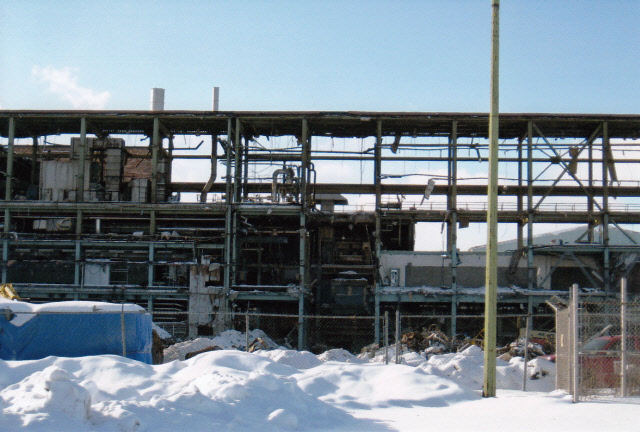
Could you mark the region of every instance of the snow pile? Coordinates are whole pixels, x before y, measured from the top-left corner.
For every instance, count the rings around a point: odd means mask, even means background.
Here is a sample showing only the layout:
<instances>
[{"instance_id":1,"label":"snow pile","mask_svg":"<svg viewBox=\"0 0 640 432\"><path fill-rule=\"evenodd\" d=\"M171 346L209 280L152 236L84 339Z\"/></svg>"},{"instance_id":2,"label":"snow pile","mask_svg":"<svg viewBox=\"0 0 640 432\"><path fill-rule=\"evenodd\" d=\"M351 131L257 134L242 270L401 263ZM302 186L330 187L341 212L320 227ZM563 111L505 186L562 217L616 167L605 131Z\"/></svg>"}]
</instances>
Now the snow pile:
<instances>
[{"instance_id":1,"label":"snow pile","mask_svg":"<svg viewBox=\"0 0 640 432\"><path fill-rule=\"evenodd\" d=\"M505 425L516 425L522 431L608 430L633 431L637 429L637 409L630 398L621 403L593 404L589 403L571 404L571 397L562 392L540 393L500 390L497 398L481 399L477 381L464 379L463 374L480 377L482 353L479 348L472 347L461 353L433 356L418 367L403 365L357 362L345 352L335 351L318 356L281 349L269 352L250 353L233 350L221 350L203 353L190 359L153 366L117 356L99 356L75 358L50 357L33 361L0 361L0 431L5 432L42 432L74 430L79 432L208 431L352 431L359 432L420 431L432 428L454 431L491 431L504 429ZM498 363L499 384L520 368L520 381L523 363L520 358ZM549 378L541 373L550 365L540 359L530 362L529 377ZM316 367L296 368L284 363L294 359L317 363Z\"/></svg>"},{"instance_id":2,"label":"snow pile","mask_svg":"<svg viewBox=\"0 0 640 432\"><path fill-rule=\"evenodd\" d=\"M154 323L153 322L152 327L153 331L155 331L159 338L163 340L167 340L172 338L172 335L168 332Z\"/></svg>"},{"instance_id":3,"label":"snow pile","mask_svg":"<svg viewBox=\"0 0 640 432\"><path fill-rule=\"evenodd\" d=\"M85 388L78 384L74 376L68 372L56 366L50 366L41 371L37 371L17 383L11 385L0 392L4 407L5 421L10 422L11 418L21 418L25 427L33 423L37 423L48 418L50 424L63 426L69 422L82 424L85 420L89 419L91 400L89 393Z\"/></svg>"},{"instance_id":4,"label":"snow pile","mask_svg":"<svg viewBox=\"0 0 640 432\"><path fill-rule=\"evenodd\" d=\"M323 362L329 362L333 361L335 362L358 363L363 363L366 361L359 358L352 354L348 351L344 349L332 349L318 355L318 359Z\"/></svg>"},{"instance_id":5,"label":"snow pile","mask_svg":"<svg viewBox=\"0 0 640 432\"><path fill-rule=\"evenodd\" d=\"M186 361L153 366L114 356L102 356L67 359L51 357L39 361L2 362L3 382L10 385L0 388L0 404L3 414L0 418L3 431L23 430L23 425L34 431L68 430L131 431L167 431L254 430L257 426L263 431L306 430L332 430L336 424L347 429L366 430L366 426L358 427L361 421L305 392L298 384L294 375L301 371L253 354L236 351L214 351Z\"/></svg>"},{"instance_id":6,"label":"snow pile","mask_svg":"<svg viewBox=\"0 0 640 432\"><path fill-rule=\"evenodd\" d=\"M245 350L247 341L246 334L235 330L226 330L218 336L211 338L200 338L176 344L169 347L164 350L164 363L176 360L184 360L187 354L215 347L222 349L234 349ZM265 332L259 329L250 331L249 338L249 343L260 340L260 345L264 345L264 349L274 349L280 347L272 340L271 340Z\"/></svg>"},{"instance_id":7,"label":"snow pile","mask_svg":"<svg viewBox=\"0 0 640 432\"><path fill-rule=\"evenodd\" d=\"M388 347L388 353L385 358L385 352L384 348L376 350L372 352L363 353L357 356L361 360L376 363L395 363L396 355L396 349L394 344ZM403 344L400 348L399 360L400 364L412 366L418 366L424 363L428 359L425 355L408 349Z\"/></svg>"},{"instance_id":8,"label":"snow pile","mask_svg":"<svg viewBox=\"0 0 640 432\"><path fill-rule=\"evenodd\" d=\"M442 407L453 403L478 399L478 394L464 389L454 382L445 378L427 374L423 369L400 365L389 366L370 364L358 365L357 364L327 364L305 371L299 375L298 385L308 393L318 397L322 400L351 409L366 409L419 406L430 407Z\"/></svg>"},{"instance_id":9,"label":"snow pile","mask_svg":"<svg viewBox=\"0 0 640 432\"><path fill-rule=\"evenodd\" d=\"M483 375L484 353L479 347L473 345L459 353L454 353L431 356L428 361L418 367L429 373L450 378L466 388L481 390L483 382ZM547 392L555 390L555 382L556 364L543 359L539 358L527 362L528 375L527 389L531 390ZM502 389L521 390L523 386L524 359L520 357L514 357L508 362L498 359L496 361L497 388Z\"/></svg>"},{"instance_id":10,"label":"snow pile","mask_svg":"<svg viewBox=\"0 0 640 432\"><path fill-rule=\"evenodd\" d=\"M298 369L309 369L321 365L323 362L314 354L308 351L301 351L279 348L279 349L268 351L257 351L256 354L270 359L279 363L294 367Z\"/></svg>"}]
</instances>

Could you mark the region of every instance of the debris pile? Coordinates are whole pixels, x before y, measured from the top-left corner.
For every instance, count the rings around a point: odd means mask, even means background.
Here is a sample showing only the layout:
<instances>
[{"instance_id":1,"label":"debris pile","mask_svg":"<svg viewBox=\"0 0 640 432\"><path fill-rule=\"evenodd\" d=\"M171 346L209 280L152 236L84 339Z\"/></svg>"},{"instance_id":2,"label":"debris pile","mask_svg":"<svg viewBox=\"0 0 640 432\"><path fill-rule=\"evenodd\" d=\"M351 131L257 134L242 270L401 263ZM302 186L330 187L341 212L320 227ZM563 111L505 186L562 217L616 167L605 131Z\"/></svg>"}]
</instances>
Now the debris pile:
<instances>
[{"instance_id":1,"label":"debris pile","mask_svg":"<svg viewBox=\"0 0 640 432\"><path fill-rule=\"evenodd\" d=\"M401 343L410 351L421 352L427 355L448 353L463 350L474 344L472 340L465 340L461 341L450 338L435 325L431 325L428 329L424 329L420 332L412 331L407 332L402 335Z\"/></svg>"},{"instance_id":2,"label":"debris pile","mask_svg":"<svg viewBox=\"0 0 640 432\"><path fill-rule=\"evenodd\" d=\"M247 339L245 334L235 330L228 330L215 337L211 338L199 338L189 341L181 342L164 349L164 361L165 363L175 360L184 360L205 352L221 349L230 349L247 350ZM249 351L266 350L272 350L280 347L265 332L259 329L250 331L249 338Z\"/></svg>"},{"instance_id":3,"label":"debris pile","mask_svg":"<svg viewBox=\"0 0 640 432\"><path fill-rule=\"evenodd\" d=\"M518 357L525 357L525 352L526 338L520 336L517 340L498 350L499 358L508 362L511 358ZM541 356L544 356L548 354L540 344L529 340L527 354L528 360Z\"/></svg>"}]
</instances>

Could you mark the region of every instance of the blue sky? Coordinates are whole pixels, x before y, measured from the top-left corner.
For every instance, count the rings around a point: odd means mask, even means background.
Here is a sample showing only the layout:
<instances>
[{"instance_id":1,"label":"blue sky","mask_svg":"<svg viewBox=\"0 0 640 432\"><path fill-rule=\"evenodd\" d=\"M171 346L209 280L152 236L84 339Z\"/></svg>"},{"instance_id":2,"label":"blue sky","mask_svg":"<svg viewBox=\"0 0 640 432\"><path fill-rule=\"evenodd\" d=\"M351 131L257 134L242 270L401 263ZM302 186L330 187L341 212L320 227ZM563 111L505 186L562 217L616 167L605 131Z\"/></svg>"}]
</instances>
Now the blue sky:
<instances>
[{"instance_id":1,"label":"blue sky","mask_svg":"<svg viewBox=\"0 0 640 432\"><path fill-rule=\"evenodd\" d=\"M4 1L0 6L0 107L7 109L72 109L77 108L148 109L150 87L166 87L166 109L206 110L211 108L211 87L221 86L221 110L489 111L490 0L390 1L87 1ZM501 112L526 112L640 113L640 0L577 1L559 0L503 0L501 7Z\"/></svg>"},{"instance_id":2,"label":"blue sky","mask_svg":"<svg viewBox=\"0 0 640 432\"><path fill-rule=\"evenodd\" d=\"M319 1L188 1L63 1L3 0L0 6L0 109L99 109L148 110L151 87L166 88L165 108L169 110L210 110L212 86L221 86L220 110L251 110L488 112L489 100L491 0ZM501 1L500 106L502 112L640 113L640 0L505 0ZM459 237L461 248L485 243L485 224L476 224ZM417 249L439 249L444 240L438 223L419 227L418 238L436 238L434 245L417 245ZM177 170L182 180L205 181L209 171L204 161L202 167ZM514 227L502 224L500 239L515 237ZM342 170L356 182L359 171ZM408 167L417 172L435 167ZM552 225L544 231L564 228Z\"/></svg>"}]
</instances>

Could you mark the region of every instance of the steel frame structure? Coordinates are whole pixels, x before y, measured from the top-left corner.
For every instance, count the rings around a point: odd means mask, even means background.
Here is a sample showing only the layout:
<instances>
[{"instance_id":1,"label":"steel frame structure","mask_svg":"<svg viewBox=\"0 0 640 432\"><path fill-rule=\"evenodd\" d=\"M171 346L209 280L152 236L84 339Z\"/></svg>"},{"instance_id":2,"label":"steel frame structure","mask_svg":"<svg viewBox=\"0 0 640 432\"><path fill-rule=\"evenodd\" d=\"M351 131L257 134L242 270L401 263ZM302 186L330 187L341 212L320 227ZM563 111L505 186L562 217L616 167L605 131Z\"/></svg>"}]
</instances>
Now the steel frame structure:
<instances>
[{"instance_id":1,"label":"steel frame structure","mask_svg":"<svg viewBox=\"0 0 640 432\"><path fill-rule=\"evenodd\" d=\"M325 214L316 208L316 196L327 194L370 197L374 227L374 261L364 269L375 276L379 258L387 246L382 242L384 227L394 222L428 222L446 225L447 251L451 259L452 312L458 303L457 258L460 226L486 222L486 181L479 177L469 181L461 179L460 172L482 171L488 159L488 114L477 113L287 112L97 111L0 111L0 133L6 160L4 199L0 204L4 217L2 241L2 281L8 283L7 270L17 249L64 248L72 257L75 273L73 285L22 284L17 287L26 296L44 292L64 298L81 298L89 293L104 293L104 288L82 286L82 265L90 259L91 251L116 249L131 252L148 270L146 288L121 285L108 287L113 293L119 290L125 298L146 298L152 311L155 298L189 298L183 287L165 287L155 284L154 268L171 260L158 258L158 250L184 263L198 264L201 254L215 254L222 261L224 272L220 286L220 294L255 301L285 300L296 302L302 318L313 282L311 276L317 263L311 261L310 231ZM538 291L533 256L546 252L574 259L577 253L596 255L602 263L597 287L608 294L615 285L611 253L640 253L640 245L621 248L609 243L609 227L640 222L640 208L631 201L640 196L640 178L622 178L617 167L639 163L640 159L626 156L640 150L640 115L528 114L500 114L500 165L518 174L499 183L502 203L498 212L499 224L517 224L518 248L526 259L529 272L527 287L540 304L546 296ZM14 192L15 147L32 138L34 164L44 154L40 138L55 135L79 135L83 147L89 134L101 138L120 135L148 136L152 169L150 203L88 202L80 189L75 202L19 201ZM284 285L242 284L239 278L244 219L281 217L297 239L297 291ZM165 154L170 163L178 159L205 159L212 162L209 182L169 182L168 192L195 193L205 198L203 203L173 203L157 201L159 181L158 161ZM274 184L251 176L251 164L267 164L273 169L290 164L297 168L297 196L290 202L268 202ZM541 248L534 243L534 225L544 223L586 223L585 243ZM74 219L76 232L64 239L29 236L15 229L16 221L56 216ZM349 183L315 178L316 165L335 162L373 166L371 178ZM144 238L97 236L86 229L95 219L132 220L146 227ZM210 155L184 155L175 153L173 139L178 135L192 136L209 135L213 144ZM372 148L356 149L349 140L343 152L322 147L323 139L370 139ZM173 239L162 237L163 226L183 225L200 234ZM427 194L425 182L395 183L394 178L431 175L437 180ZM254 144L275 137L289 137L296 145L285 149ZM420 167L420 174L386 169L400 163ZM380 304L396 298L381 294L375 289L375 315L380 317ZM395 196L412 197L416 202L397 206L388 204ZM594 244L593 227L602 226L602 241ZM613 197L628 200L625 206L611 205ZM217 202L205 202L209 193L223 197ZM227 169L218 180L219 165ZM336 217L348 217L348 213L336 213ZM614 158L624 150L625 158ZM636 261L627 263L626 273ZM257 203L256 196L267 197Z\"/></svg>"}]
</instances>

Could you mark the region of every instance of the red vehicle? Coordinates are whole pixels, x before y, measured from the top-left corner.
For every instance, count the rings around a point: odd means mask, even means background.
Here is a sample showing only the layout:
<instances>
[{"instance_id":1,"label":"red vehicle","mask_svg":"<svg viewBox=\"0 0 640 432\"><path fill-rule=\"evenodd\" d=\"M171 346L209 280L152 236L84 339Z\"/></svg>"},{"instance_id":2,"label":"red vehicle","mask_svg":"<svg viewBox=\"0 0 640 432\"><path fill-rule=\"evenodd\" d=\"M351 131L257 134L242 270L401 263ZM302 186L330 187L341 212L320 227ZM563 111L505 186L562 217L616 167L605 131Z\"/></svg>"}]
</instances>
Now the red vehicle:
<instances>
[{"instance_id":1,"label":"red vehicle","mask_svg":"<svg viewBox=\"0 0 640 432\"><path fill-rule=\"evenodd\" d=\"M619 386L620 378L621 346L622 339L620 335L613 336L600 336L590 340L582 346L581 350L580 363L583 386L590 388L615 388ZM640 336L628 336L627 350L628 352L627 360L628 364L633 365L637 369L640 364Z\"/></svg>"}]
</instances>

